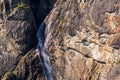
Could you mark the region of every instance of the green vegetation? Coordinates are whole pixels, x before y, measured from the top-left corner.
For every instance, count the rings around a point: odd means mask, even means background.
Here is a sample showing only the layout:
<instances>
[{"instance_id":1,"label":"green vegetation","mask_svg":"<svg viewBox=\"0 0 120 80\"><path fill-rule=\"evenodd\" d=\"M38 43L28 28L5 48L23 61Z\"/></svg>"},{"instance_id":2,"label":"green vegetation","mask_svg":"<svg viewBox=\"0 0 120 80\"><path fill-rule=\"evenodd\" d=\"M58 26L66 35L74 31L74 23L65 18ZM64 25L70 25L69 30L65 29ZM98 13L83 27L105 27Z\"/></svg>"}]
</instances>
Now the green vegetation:
<instances>
[{"instance_id":1,"label":"green vegetation","mask_svg":"<svg viewBox=\"0 0 120 80\"><path fill-rule=\"evenodd\" d=\"M18 71L16 69L14 72L13 70L13 74L17 77L20 77L18 75Z\"/></svg>"},{"instance_id":2,"label":"green vegetation","mask_svg":"<svg viewBox=\"0 0 120 80\"><path fill-rule=\"evenodd\" d=\"M20 4L19 2L16 8L14 8L14 10L23 9L28 9L29 7L29 5L25 4L22 2Z\"/></svg>"},{"instance_id":3,"label":"green vegetation","mask_svg":"<svg viewBox=\"0 0 120 80\"><path fill-rule=\"evenodd\" d=\"M64 29L62 28L58 31L63 32L64 32Z\"/></svg>"},{"instance_id":4,"label":"green vegetation","mask_svg":"<svg viewBox=\"0 0 120 80\"><path fill-rule=\"evenodd\" d=\"M10 16L18 10L21 9L25 11L27 13L29 13L28 10L30 6L29 5L22 2L18 3L17 5L10 14L7 15Z\"/></svg>"},{"instance_id":5,"label":"green vegetation","mask_svg":"<svg viewBox=\"0 0 120 80\"><path fill-rule=\"evenodd\" d=\"M17 80L18 80L18 79L15 74L9 71L8 73L7 71L1 80L7 80L11 79L12 76L12 79Z\"/></svg>"},{"instance_id":6,"label":"green vegetation","mask_svg":"<svg viewBox=\"0 0 120 80\"><path fill-rule=\"evenodd\" d=\"M66 22L65 21L64 19L61 19L60 22L62 25Z\"/></svg>"},{"instance_id":7,"label":"green vegetation","mask_svg":"<svg viewBox=\"0 0 120 80\"><path fill-rule=\"evenodd\" d=\"M17 4L19 5L16 7L21 8L28 8L30 7L22 2Z\"/></svg>"},{"instance_id":8,"label":"green vegetation","mask_svg":"<svg viewBox=\"0 0 120 80\"><path fill-rule=\"evenodd\" d=\"M6 72L2 79L3 80L8 80L6 79L10 76L11 72Z\"/></svg>"},{"instance_id":9,"label":"green vegetation","mask_svg":"<svg viewBox=\"0 0 120 80\"><path fill-rule=\"evenodd\" d=\"M24 74L26 67L25 63L26 65L26 61L28 57L27 53L26 55L23 56L20 60L19 64L17 65L20 65L16 67L15 70L6 72L1 80L7 80L11 77L15 79L13 80L19 80L21 73ZM21 70L22 70L22 71L21 72Z\"/></svg>"},{"instance_id":10,"label":"green vegetation","mask_svg":"<svg viewBox=\"0 0 120 80\"><path fill-rule=\"evenodd\" d=\"M119 63L120 65L120 58L117 59L113 62L118 65Z\"/></svg>"}]
</instances>

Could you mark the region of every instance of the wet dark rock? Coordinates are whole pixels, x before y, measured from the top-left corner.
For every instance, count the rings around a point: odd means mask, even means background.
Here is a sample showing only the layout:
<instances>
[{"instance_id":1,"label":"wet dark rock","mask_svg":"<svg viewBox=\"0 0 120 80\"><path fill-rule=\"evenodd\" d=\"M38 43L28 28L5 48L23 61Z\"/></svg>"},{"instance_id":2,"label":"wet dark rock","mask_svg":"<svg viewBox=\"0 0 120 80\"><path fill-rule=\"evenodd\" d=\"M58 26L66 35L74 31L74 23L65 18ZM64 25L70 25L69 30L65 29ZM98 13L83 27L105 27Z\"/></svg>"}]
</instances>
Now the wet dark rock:
<instances>
[{"instance_id":1,"label":"wet dark rock","mask_svg":"<svg viewBox=\"0 0 120 80\"><path fill-rule=\"evenodd\" d=\"M36 47L37 46L37 42L36 33L37 29L35 25L36 21L37 23L37 27L43 21L49 12L51 8L52 8L55 1L55 0L50 1L44 0L37 1L33 0L0 0L0 66L1 64L0 71L0 78L2 78L4 80L14 80L12 79L19 80L25 80L30 79L28 80L44 79L44 76L43 78L40 76L44 75L41 73L43 72L42 69L41 65L39 61L39 57L37 52L35 52L35 48L32 52L29 52L31 49ZM25 61L24 59L25 57ZM27 62L26 60L27 58Z\"/></svg>"},{"instance_id":2,"label":"wet dark rock","mask_svg":"<svg viewBox=\"0 0 120 80\"><path fill-rule=\"evenodd\" d=\"M40 26L40 23L43 22L43 21L48 14L52 8L54 3L55 3L56 0L50 0L52 1L46 0L39 0L33 1L35 0L30 0L31 6L32 11L36 22L37 26Z\"/></svg>"},{"instance_id":3,"label":"wet dark rock","mask_svg":"<svg viewBox=\"0 0 120 80\"><path fill-rule=\"evenodd\" d=\"M112 42L112 44L111 44L113 48L118 49L120 49L120 34L117 34Z\"/></svg>"}]
</instances>

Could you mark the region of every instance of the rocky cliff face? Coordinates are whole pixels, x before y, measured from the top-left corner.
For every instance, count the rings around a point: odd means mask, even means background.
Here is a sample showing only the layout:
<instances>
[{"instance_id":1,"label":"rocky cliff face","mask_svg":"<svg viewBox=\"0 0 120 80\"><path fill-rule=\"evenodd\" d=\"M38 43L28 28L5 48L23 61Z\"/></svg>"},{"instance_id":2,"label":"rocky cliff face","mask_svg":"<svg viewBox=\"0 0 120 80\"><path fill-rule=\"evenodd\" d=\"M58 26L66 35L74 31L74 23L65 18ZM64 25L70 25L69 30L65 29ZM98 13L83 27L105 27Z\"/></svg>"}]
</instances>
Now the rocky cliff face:
<instances>
[{"instance_id":1,"label":"rocky cliff face","mask_svg":"<svg viewBox=\"0 0 120 80\"><path fill-rule=\"evenodd\" d=\"M47 18L46 21L46 40L45 47L49 54L52 62L53 71L55 76L55 80L119 80L120 78L120 49L119 45L120 39L120 1L118 0L58 0L50 14Z\"/></svg>"},{"instance_id":2,"label":"rocky cliff face","mask_svg":"<svg viewBox=\"0 0 120 80\"><path fill-rule=\"evenodd\" d=\"M31 37L35 35L35 26L34 28L33 23L34 19L32 15L32 10L31 12L30 7L28 3L27 2L27 1L22 2L18 0L19 1L15 0L10 0L12 1L6 0L1 0L0 3L0 66L1 64L0 70L0 74L3 73L11 68L15 62L17 56L19 55L19 56L26 53L28 51L36 44L31 42L35 41L35 37ZM29 11L29 15L28 13Z\"/></svg>"},{"instance_id":3,"label":"rocky cliff face","mask_svg":"<svg viewBox=\"0 0 120 80\"><path fill-rule=\"evenodd\" d=\"M30 79L28 80L33 80L37 79L37 76L41 76L40 73L42 73L42 69L40 64L39 61L39 55L34 48L36 47L37 43L36 32L38 28L37 26L40 25L41 21L43 21L45 17L49 12L53 5L54 1L55 0L50 1L44 0L36 0L38 1L30 0L0 0L0 75L2 79L3 80L25 80ZM4 72L6 74L3 76ZM31 50L32 49L34 50Z\"/></svg>"},{"instance_id":4,"label":"rocky cliff face","mask_svg":"<svg viewBox=\"0 0 120 80\"><path fill-rule=\"evenodd\" d=\"M52 6L54 1L44 0L36 0L36 2L33 0L1 0L0 3L0 60L0 65L3 65L0 68L0 73L2 80L14 80L12 79L21 80L46 80L43 74L42 65L39 61L39 54L34 48L37 42L35 35L36 29L34 23L35 21L38 27L44 19L47 14L45 21L46 26L45 35L45 42L44 46L46 50L49 55L52 64L53 72L55 80L120 80L120 0L57 0L53 8L49 14L49 12ZM3 75L1 74L6 73Z\"/></svg>"}]
</instances>

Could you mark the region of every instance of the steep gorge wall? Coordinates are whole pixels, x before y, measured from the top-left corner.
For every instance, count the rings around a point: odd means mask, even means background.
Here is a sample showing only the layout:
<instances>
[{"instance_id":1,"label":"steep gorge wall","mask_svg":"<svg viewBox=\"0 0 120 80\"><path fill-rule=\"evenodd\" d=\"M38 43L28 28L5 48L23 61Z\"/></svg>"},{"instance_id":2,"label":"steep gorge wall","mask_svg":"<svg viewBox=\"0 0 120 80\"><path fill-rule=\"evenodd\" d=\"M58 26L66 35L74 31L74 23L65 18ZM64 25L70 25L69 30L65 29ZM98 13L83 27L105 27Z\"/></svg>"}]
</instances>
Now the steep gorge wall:
<instances>
[{"instance_id":1,"label":"steep gorge wall","mask_svg":"<svg viewBox=\"0 0 120 80\"><path fill-rule=\"evenodd\" d=\"M19 80L27 80L25 79L33 80L37 79L37 75L39 77L42 72L42 68L40 63L39 62L39 56L38 52L33 48L36 48L37 43L36 32L39 26L49 12L53 5L55 1L55 0L50 1L48 0L9 0L0 0L0 79L2 76L2 80ZM6 74L3 76L4 72Z\"/></svg>"},{"instance_id":2,"label":"steep gorge wall","mask_svg":"<svg viewBox=\"0 0 120 80\"><path fill-rule=\"evenodd\" d=\"M0 54L2 60L0 64L4 67L1 67L0 73L7 71L3 77L2 75L2 79L5 80L9 79L10 80L16 79L17 80L46 80L43 73L42 65L39 61L38 52L34 49L31 50L34 40L33 36L35 33L34 20L36 20L37 26L44 20L44 16L48 14L45 20L46 28L45 37L45 48L50 57L50 59L52 64L53 72L55 80L119 80L120 78L120 21L120 0L58 0L54 5L54 7L49 15L47 11L50 7L47 6L47 9L42 6L41 5L48 5L52 3L47 0L41 1L40 5L35 5L39 3L39 0L34 1L34 0L28 1L30 0L11 0L11 2L8 0L1 0L0 5L0 43ZM9 71L16 58L19 54L23 54L26 53L25 55L21 56L17 63L12 71ZM28 5L20 5L21 1ZM7 4L12 4L6 9L8 10L4 9L9 5ZM31 8L27 6L30 4ZM11 67L7 66L11 64ZM30 11L32 13L32 17L31 15ZM10 14L11 12L12 10L12 14Z\"/></svg>"},{"instance_id":3,"label":"steep gorge wall","mask_svg":"<svg viewBox=\"0 0 120 80\"><path fill-rule=\"evenodd\" d=\"M28 1L28 0L21 2L20 0L0 0L0 62L1 60L0 65L1 65L0 70L0 75L11 68L16 61L16 57L19 55L23 55L24 54L32 48L32 47L36 44L31 42L35 41L35 29L33 24L34 18L31 14L32 14L32 10L31 12L30 7ZM29 11L29 15L28 13Z\"/></svg>"},{"instance_id":4,"label":"steep gorge wall","mask_svg":"<svg viewBox=\"0 0 120 80\"><path fill-rule=\"evenodd\" d=\"M53 70L55 76L55 80L119 80L120 78L120 43L119 45L120 39L120 1L118 0L58 0L50 14L48 16L46 20L46 39L45 46L50 56L52 64Z\"/></svg>"}]
</instances>

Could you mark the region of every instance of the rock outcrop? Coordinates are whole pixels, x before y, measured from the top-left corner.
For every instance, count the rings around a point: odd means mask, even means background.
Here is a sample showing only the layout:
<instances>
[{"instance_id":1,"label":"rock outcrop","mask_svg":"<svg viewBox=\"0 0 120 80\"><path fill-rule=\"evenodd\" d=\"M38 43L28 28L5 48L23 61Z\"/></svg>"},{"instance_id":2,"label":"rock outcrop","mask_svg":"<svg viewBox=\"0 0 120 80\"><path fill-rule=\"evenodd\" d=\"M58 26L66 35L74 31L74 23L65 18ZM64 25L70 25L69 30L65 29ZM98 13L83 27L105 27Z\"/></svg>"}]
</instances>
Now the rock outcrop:
<instances>
[{"instance_id":1,"label":"rock outcrop","mask_svg":"<svg viewBox=\"0 0 120 80\"><path fill-rule=\"evenodd\" d=\"M0 75L11 68L16 61L16 58L19 54L19 56L24 54L29 51L29 50L35 46L35 28L33 24L34 22L34 18L32 14L32 10L31 12L30 6L27 1L22 2L19 0L0 0L0 66L1 64L0 71ZM29 11L29 15L28 13Z\"/></svg>"},{"instance_id":2,"label":"rock outcrop","mask_svg":"<svg viewBox=\"0 0 120 80\"><path fill-rule=\"evenodd\" d=\"M58 0L53 9L46 19L46 38L45 47L49 54L51 59L55 80L119 80L120 78L120 42L120 12L120 1L118 0Z\"/></svg>"},{"instance_id":3,"label":"rock outcrop","mask_svg":"<svg viewBox=\"0 0 120 80\"><path fill-rule=\"evenodd\" d=\"M34 80L43 72L39 70L41 69L40 65L39 60L37 52L33 51L32 51L30 55L29 51L32 49L36 47L37 43L36 32L38 28L37 29L38 24L39 26L42 20L43 21L45 17L49 12L52 7L55 0L50 1L44 0L36 0L38 1L30 0L0 0L0 77L4 78L1 80L10 80L17 79L24 80L28 79L30 80ZM26 56L27 60L24 61L24 56ZM4 72L6 74L3 76ZM42 7L41 5L42 3ZM37 56L35 56L36 54ZM37 16L39 17L36 17Z\"/></svg>"},{"instance_id":4,"label":"rock outcrop","mask_svg":"<svg viewBox=\"0 0 120 80\"><path fill-rule=\"evenodd\" d=\"M0 60L0 65L3 67L0 67L0 75L2 75L1 79L4 80L46 80L43 73L42 65L39 61L39 55L35 48L37 41L35 35L36 30L34 25L35 21L38 27L45 18L46 31L45 29L45 42L44 47L49 55L52 66L54 76L55 80L120 80L120 0L57 0L53 8L49 14L49 12L52 7L55 0L36 0L36 2L33 0L1 0L0 3ZM3 75L1 74L6 73Z\"/></svg>"}]
</instances>

